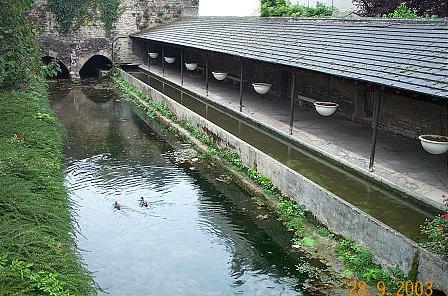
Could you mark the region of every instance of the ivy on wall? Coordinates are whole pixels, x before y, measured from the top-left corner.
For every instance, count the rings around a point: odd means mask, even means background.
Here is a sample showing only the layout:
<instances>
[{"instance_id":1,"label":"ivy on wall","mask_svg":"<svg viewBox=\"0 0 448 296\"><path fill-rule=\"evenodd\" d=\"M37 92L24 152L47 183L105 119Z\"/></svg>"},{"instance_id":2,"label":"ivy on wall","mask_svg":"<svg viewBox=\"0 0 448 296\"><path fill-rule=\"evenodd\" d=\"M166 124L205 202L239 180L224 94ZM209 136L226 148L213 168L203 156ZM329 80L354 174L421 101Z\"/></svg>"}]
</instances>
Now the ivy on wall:
<instances>
[{"instance_id":1,"label":"ivy on wall","mask_svg":"<svg viewBox=\"0 0 448 296\"><path fill-rule=\"evenodd\" d=\"M99 3L100 18L104 25L105 30L108 35L110 36L112 28L113 28L113 24L120 16L123 11L123 9L120 5L120 0L100 0Z\"/></svg>"},{"instance_id":2,"label":"ivy on wall","mask_svg":"<svg viewBox=\"0 0 448 296\"><path fill-rule=\"evenodd\" d=\"M62 32L67 32L95 19L98 15L99 11L99 18L103 24L107 35L110 37L114 22L117 21L123 11L120 0L48 0L47 4L48 8L56 17L59 27Z\"/></svg>"}]
</instances>

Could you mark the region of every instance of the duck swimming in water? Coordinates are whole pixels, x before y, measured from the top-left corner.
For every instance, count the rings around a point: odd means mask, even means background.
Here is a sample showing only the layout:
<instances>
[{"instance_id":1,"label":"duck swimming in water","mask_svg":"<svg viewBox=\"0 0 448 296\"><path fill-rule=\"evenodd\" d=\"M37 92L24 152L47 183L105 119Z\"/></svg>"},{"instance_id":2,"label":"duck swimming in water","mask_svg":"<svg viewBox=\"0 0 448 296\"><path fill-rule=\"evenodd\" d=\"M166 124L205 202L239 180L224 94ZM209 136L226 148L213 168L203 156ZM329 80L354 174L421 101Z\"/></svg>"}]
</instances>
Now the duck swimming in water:
<instances>
[{"instance_id":1,"label":"duck swimming in water","mask_svg":"<svg viewBox=\"0 0 448 296\"><path fill-rule=\"evenodd\" d=\"M114 209L120 210L121 208L121 206L116 200L114 204Z\"/></svg>"},{"instance_id":2,"label":"duck swimming in water","mask_svg":"<svg viewBox=\"0 0 448 296\"><path fill-rule=\"evenodd\" d=\"M148 207L148 203L144 200L144 197L140 197L139 202L140 207Z\"/></svg>"}]
</instances>

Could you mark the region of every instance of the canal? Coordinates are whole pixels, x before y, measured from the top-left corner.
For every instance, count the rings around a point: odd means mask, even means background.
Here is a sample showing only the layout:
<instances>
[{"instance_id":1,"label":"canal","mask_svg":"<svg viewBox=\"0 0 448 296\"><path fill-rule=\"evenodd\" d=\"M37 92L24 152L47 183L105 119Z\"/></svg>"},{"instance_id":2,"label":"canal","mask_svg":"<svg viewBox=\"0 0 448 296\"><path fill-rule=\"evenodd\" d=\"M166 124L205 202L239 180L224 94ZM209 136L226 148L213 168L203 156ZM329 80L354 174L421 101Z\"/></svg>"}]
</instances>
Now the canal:
<instances>
[{"instance_id":1,"label":"canal","mask_svg":"<svg viewBox=\"0 0 448 296\"><path fill-rule=\"evenodd\" d=\"M130 69L128 73L157 90L161 92L220 127L294 170L314 182L333 193L387 225L415 241L422 241L420 227L427 219L435 216L437 212L424 206L420 203L415 203L401 194L387 189L367 179L362 178L296 145L287 142L240 117L235 116L226 111L221 107L207 101L198 95L186 90L163 78L139 69ZM404 220L403 217L412 217Z\"/></svg>"},{"instance_id":2,"label":"canal","mask_svg":"<svg viewBox=\"0 0 448 296\"><path fill-rule=\"evenodd\" d=\"M259 204L242 189L215 170L211 169L199 159L189 145L181 142L165 131L132 104L121 101L111 85L94 81L84 81L77 85L64 82L54 82L51 87L52 107L67 132L66 154L67 164L65 181L73 204L73 215L79 228L77 240L82 259L93 273L96 281L105 290L99 294L124 295L309 295L302 292L309 281L307 275L297 272L297 265L306 260L291 250L290 235L266 207ZM148 204L140 203L141 198Z\"/></svg>"}]
</instances>

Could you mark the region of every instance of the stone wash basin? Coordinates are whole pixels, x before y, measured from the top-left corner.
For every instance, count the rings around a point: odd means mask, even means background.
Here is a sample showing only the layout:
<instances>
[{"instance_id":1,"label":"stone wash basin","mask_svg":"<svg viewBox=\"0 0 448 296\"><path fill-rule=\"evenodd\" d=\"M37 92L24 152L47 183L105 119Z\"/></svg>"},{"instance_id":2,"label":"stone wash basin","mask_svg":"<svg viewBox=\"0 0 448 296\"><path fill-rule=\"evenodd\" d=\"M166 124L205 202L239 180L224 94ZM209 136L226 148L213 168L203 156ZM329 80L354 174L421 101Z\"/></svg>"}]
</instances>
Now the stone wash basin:
<instances>
[{"instance_id":1,"label":"stone wash basin","mask_svg":"<svg viewBox=\"0 0 448 296\"><path fill-rule=\"evenodd\" d=\"M175 57L166 57L164 58L166 62L166 63L171 64L175 62Z\"/></svg>"},{"instance_id":2,"label":"stone wash basin","mask_svg":"<svg viewBox=\"0 0 448 296\"><path fill-rule=\"evenodd\" d=\"M331 102L315 102L314 105L316 110L320 115L325 116L329 116L333 114L336 110L339 105L337 103Z\"/></svg>"},{"instance_id":3,"label":"stone wash basin","mask_svg":"<svg viewBox=\"0 0 448 296\"><path fill-rule=\"evenodd\" d=\"M255 91L260 94L266 94L271 89L272 85L268 83L254 83L252 84Z\"/></svg>"},{"instance_id":4,"label":"stone wash basin","mask_svg":"<svg viewBox=\"0 0 448 296\"><path fill-rule=\"evenodd\" d=\"M212 73L215 78L215 79L220 80L224 80L227 76L228 73L224 72L212 72Z\"/></svg>"},{"instance_id":5,"label":"stone wash basin","mask_svg":"<svg viewBox=\"0 0 448 296\"><path fill-rule=\"evenodd\" d=\"M191 71L196 70L197 68L198 63L185 63L186 68Z\"/></svg>"},{"instance_id":6,"label":"stone wash basin","mask_svg":"<svg viewBox=\"0 0 448 296\"><path fill-rule=\"evenodd\" d=\"M418 137L421 142L422 147L428 152L432 154L442 154L448 151L448 137L446 136L432 135L422 135Z\"/></svg>"}]
</instances>

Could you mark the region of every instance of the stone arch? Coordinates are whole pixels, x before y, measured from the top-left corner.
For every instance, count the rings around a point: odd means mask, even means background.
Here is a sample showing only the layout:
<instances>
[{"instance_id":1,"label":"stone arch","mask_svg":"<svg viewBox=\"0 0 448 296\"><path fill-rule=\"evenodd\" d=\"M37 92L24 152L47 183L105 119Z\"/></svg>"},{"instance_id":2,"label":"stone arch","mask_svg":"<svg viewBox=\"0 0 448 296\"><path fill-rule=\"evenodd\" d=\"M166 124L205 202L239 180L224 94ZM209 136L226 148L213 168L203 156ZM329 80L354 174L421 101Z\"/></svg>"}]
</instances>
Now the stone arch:
<instances>
[{"instance_id":1,"label":"stone arch","mask_svg":"<svg viewBox=\"0 0 448 296\"><path fill-rule=\"evenodd\" d=\"M54 77L51 78L56 79L69 79L70 77L70 73L68 67L60 60L54 57L48 55L41 57L42 62L47 65L48 64L52 61L55 60L57 61L60 67L61 71Z\"/></svg>"},{"instance_id":2,"label":"stone arch","mask_svg":"<svg viewBox=\"0 0 448 296\"><path fill-rule=\"evenodd\" d=\"M98 77L99 75L99 70L109 70L111 69L113 64L111 60L107 55L99 54L94 54L87 58L80 58L79 61L79 65L83 65L82 66L79 70L79 75L81 78L90 77Z\"/></svg>"}]
</instances>

